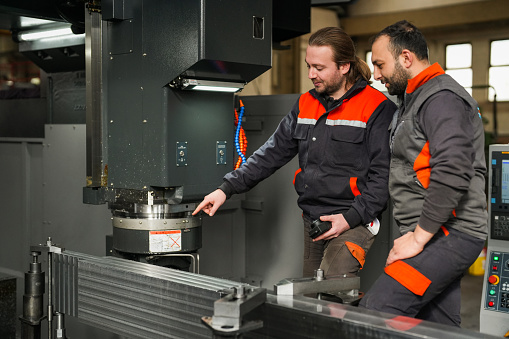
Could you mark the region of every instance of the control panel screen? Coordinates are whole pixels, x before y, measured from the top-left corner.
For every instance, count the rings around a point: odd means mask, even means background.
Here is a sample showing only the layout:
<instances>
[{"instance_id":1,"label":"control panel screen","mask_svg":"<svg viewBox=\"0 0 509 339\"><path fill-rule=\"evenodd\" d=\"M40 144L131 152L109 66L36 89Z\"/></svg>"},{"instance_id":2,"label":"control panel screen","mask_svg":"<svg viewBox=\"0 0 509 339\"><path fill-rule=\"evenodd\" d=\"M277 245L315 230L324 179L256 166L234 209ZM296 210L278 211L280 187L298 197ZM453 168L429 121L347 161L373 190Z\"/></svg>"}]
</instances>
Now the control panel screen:
<instances>
[{"instance_id":1,"label":"control panel screen","mask_svg":"<svg viewBox=\"0 0 509 339\"><path fill-rule=\"evenodd\" d=\"M506 204L509 203L509 160L502 160L502 166L501 187L501 197L502 203Z\"/></svg>"},{"instance_id":2,"label":"control panel screen","mask_svg":"<svg viewBox=\"0 0 509 339\"><path fill-rule=\"evenodd\" d=\"M504 150L491 152L491 171L489 181L491 185L490 206L489 212L490 214L490 235L492 239L503 240L509 240L509 145L505 145Z\"/></svg>"}]
</instances>

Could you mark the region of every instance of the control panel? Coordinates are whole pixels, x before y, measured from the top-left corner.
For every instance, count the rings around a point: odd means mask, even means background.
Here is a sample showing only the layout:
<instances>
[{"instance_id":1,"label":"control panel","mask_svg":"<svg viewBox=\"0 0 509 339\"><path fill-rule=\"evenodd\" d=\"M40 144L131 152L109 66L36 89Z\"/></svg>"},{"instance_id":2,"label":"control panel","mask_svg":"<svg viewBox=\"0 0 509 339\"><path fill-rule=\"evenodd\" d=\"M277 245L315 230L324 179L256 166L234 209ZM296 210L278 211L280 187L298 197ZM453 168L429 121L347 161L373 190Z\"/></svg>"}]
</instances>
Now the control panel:
<instances>
[{"instance_id":1,"label":"control panel","mask_svg":"<svg viewBox=\"0 0 509 339\"><path fill-rule=\"evenodd\" d=\"M509 313L509 253L491 251L488 255L485 269L487 274L486 273L487 280L484 299L485 301L484 309L495 311Z\"/></svg>"},{"instance_id":2,"label":"control panel","mask_svg":"<svg viewBox=\"0 0 509 339\"><path fill-rule=\"evenodd\" d=\"M488 190L487 194L488 210L488 227L487 250L484 271L484 277L480 313L480 332L501 337L507 336L509 332L509 144L489 145L488 176Z\"/></svg>"}]
</instances>

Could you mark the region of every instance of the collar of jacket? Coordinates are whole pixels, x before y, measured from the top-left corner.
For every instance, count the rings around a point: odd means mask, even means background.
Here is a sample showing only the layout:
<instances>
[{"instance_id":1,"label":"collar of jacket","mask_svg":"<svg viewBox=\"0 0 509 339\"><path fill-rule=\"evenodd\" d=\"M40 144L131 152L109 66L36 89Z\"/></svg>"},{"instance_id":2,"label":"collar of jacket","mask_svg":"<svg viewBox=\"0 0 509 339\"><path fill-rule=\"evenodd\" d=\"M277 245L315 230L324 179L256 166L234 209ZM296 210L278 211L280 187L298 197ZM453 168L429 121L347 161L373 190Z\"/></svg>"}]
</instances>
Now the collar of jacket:
<instances>
[{"instance_id":1,"label":"collar of jacket","mask_svg":"<svg viewBox=\"0 0 509 339\"><path fill-rule=\"evenodd\" d=\"M445 73L441 66L437 63L435 63L428 67L413 78L408 80L406 91L409 94L414 92L418 88L424 84L431 79L437 76Z\"/></svg>"},{"instance_id":2,"label":"collar of jacket","mask_svg":"<svg viewBox=\"0 0 509 339\"><path fill-rule=\"evenodd\" d=\"M405 105L409 102L414 92L430 80L440 75L445 74L445 72L442 68L438 63L434 63L434 64L428 67L413 78L408 80L407 88L404 95L404 99Z\"/></svg>"},{"instance_id":3,"label":"collar of jacket","mask_svg":"<svg viewBox=\"0 0 509 339\"><path fill-rule=\"evenodd\" d=\"M330 107L327 102L328 96L321 94L317 93L315 89L309 91L312 95L314 97L327 109L326 111L328 112L338 107L343 101L352 97L362 90L368 85L367 81L360 77L353 85L340 99L334 100L334 105Z\"/></svg>"}]
</instances>

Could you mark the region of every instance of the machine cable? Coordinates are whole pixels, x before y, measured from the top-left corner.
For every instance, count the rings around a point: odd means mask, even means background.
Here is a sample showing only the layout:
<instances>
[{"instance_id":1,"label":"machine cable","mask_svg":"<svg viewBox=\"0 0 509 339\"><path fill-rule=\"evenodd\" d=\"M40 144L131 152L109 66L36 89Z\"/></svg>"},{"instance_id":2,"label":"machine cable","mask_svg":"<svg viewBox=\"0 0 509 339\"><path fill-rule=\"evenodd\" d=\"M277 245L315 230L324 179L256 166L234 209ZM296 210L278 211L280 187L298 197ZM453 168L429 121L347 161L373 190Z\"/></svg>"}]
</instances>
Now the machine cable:
<instances>
[{"instance_id":1,"label":"machine cable","mask_svg":"<svg viewBox=\"0 0 509 339\"><path fill-rule=\"evenodd\" d=\"M234 169L238 169L242 164L246 162L245 156L247 148L247 140L244 129L242 126L242 120L245 108L241 99L240 102L240 109L238 114L237 109L235 109L235 126L236 124L235 142L236 150L239 157L235 166Z\"/></svg>"}]
</instances>

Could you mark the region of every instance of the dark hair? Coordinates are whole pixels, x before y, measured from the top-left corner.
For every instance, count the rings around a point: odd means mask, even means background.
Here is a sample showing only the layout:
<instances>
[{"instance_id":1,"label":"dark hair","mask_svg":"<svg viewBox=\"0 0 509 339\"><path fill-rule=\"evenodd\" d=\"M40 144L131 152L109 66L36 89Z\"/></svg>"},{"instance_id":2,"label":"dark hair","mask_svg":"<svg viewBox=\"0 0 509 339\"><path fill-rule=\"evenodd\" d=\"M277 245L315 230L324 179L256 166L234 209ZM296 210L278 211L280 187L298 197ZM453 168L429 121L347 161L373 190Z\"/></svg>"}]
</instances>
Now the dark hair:
<instances>
[{"instance_id":1,"label":"dark hair","mask_svg":"<svg viewBox=\"0 0 509 339\"><path fill-rule=\"evenodd\" d=\"M356 82L361 77L370 83L371 72L367 63L356 56L354 44L351 38L341 28L335 27L326 27L317 31L311 35L308 42L310 46L330 46L333 52L333 58L338 67L343 64L350 63L350 69L346 76L347 83L352 84Z\"/></svg>"},{"instance_id":2,"label":"dark hair","mask_svg":"<svg viewBox=\"0 0 509 339\"><path fill-rule=\"evenodd\" d=\"M404 49L407 49L415 54L419 60L428 60L428 46L425 37L418 28L406 20L402 20L387 27L373 37L372 42L373 43L382 36L388 36L390 41L389 48L395 58L399 56Z\"/></svg>"}]
</instances>

